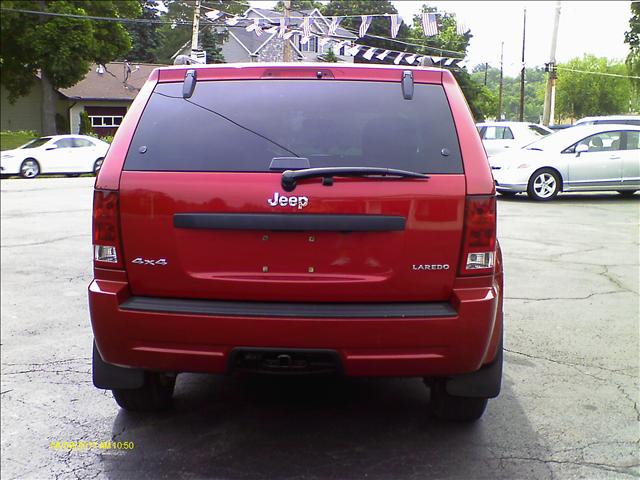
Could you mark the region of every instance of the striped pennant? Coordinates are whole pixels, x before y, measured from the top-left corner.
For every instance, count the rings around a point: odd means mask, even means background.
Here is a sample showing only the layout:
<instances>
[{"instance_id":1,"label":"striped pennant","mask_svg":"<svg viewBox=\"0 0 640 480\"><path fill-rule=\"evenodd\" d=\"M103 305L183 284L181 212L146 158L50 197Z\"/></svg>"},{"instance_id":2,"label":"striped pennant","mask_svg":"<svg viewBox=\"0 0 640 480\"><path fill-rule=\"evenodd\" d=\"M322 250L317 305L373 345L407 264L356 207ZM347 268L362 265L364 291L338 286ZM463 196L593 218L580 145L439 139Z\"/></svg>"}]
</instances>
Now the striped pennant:
<instances>
[{"instance_id":1,"label":"striped pennant","mask_svg":"<svg viewBox=\"0 0 640 480\"><path fill-rule=\"evenodd\" d=\"M372 21L372 17L368 15L361 15L361 24L359 28L359 37L361 38L365 36L370 26Z\"/></svg>"},{"instance_id":2,"label":"striped pennant","mask_svg":"<svg viewBox=\"0 0 640 480\"><path fill-rule=\"evenodd\" d=\"M331 17L331 22L329 26L328 33L328 35L332 36L336 36L336 31L339 25L342 20L342 17Z\"/></svg>"},{"instance_id":3,"label":"striped pennant","mask_svg":"<svg viewBox=\"0 0 640 480\"><path fill-rule=\"evenodd\" d=\"M311 36L311 17L306 16L308 17L304 17L302 24L302 32L303 32L301 40L301 44L306 44L308 43Z\"/></svg>"},{"instance_id":4,"label":"striped pennant","mask_svg":"<svg viewBox=\"0 0 640 480\"><path fill-rule=\"evenodd\" d=\"M229 26L234 26L238 24L240 20L241 19L237 16L235 16L230 18L225 21L225 24Z\"/></svg>"},{"instance_id":5,"label":"striped pennant","mask_svg":"<svg viewBox=\"0 0 640 480\"><path fill-rule=\"evenodd\" d=\"M398 14L392 14L391 16L390 14L391 32L391 36L392 38L396 38L400 27L401 21Z\"/></svg>"},{"instance_id":6,"label":"striped pennant","mask_svg":"<svg viewBox=\"0 0 640 480\"><path fill-rule=\"evenodd\" d=\"M405 61L410 64L413 64L415 61L417 57L418 56L414 54L406 57L405 56Z\"/></svg>"},{"instance_id":7,"label":"striped pennant","mask_svg":"<svg viewBox=\"0 0 640 480\"><path fill-rule=\"evenodd\" d=\"M456 33L459 35L463 35L467 33L470 29L466 26L464 22L461 20L456 19Z\"/></svg>"},{"instance_id":8,"label":"striped pennant","mask_svg":"<svg viewBox=\"0 0 640 480\"><path fill-rule=\"evenodd\" d=\"M376 58L380 60L384 60L386 57L391 51L389 50L384 50L383 52L376 56Z\"/></svg>"},{"instance_id":9,"label":"striped pennant","mask_svg":"<svg viewBox=\"0 0 640 480\"><path fill-rule=\"evenodd\" d=\"M249 32L253 31L258 37L262 35L263 34L263 30L260 26L260 19L256 18L255 18L252 24L246 27L245 30Z\"/></svg>"},{"instance_id":10,"label":"striped pennant","mask_svg":"<svg viewBox=\"0 0 640 480\"><path fill-rule=\"evenodd\" d=\"M346 52L347 55L351 56L355 56L360 50L360 45L354 45L353 47L349 48Z\"/></svg>"},{"instance_id":11,"label":"striped pennant","mask_svg":"<svg viewBox=\"0 0 640 480\"><path fill-rule=\"evenodd\" d=\"M424 32L424 35L428 37L438 35L438 28L437 24L436 15L432 13L422 13L421 18L422 27Z\"/></svg>"},{"instance_id":12,"label":"striped pennant","mask_svg":"<svg viewBox=\"0 0 640 480\"><path fill-rule=\"evenodd\" d=\"M278 29L278 37L283 39L286 32L286 21L285 17L281 17L280 19L280 23Z\"/></svg>"},{"instance_id":13,"label":"striped pennant","mask_svg":"<svg viewBox=\"0 0 640 480\"><path fill-rule=\"evenodd\" d=\"M363 58L364 58L370 61L372 58L377 49L373 47L371 47L363 54Z\"/></svg>"},{"instance_id":14,"label":"striped pennant","mask_svg":"<svg viewBox=\"0 0 640 480\"><path fill-rule=\"evenodd\" d=\"M399 52L394 61L394 64L399 65L401 61L405 54L400 52Z\"/></svg>"}]
</instances>

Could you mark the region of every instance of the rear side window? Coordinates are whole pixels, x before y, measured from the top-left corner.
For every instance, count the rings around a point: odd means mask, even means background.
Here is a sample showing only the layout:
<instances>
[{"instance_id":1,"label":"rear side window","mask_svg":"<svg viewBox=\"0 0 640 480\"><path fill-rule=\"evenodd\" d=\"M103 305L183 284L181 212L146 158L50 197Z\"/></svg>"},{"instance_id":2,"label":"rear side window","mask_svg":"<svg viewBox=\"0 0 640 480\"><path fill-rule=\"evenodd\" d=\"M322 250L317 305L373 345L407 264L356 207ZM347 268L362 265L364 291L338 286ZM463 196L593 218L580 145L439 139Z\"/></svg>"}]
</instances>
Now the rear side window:
<instances>
[{"instance_id":1,"label":"rear side window","mask_svg":"<svg viewBox=\"0 0 640 480\"><path fill-rule=\"evenodd\" d=\"M254 80L250 81L218 81L198 82L192 98L182 99L182 83L158 84L142 115L127 156L124 170L161 171L267 172L274 157L307 157L311 167L343 166L369 166L395 168L425 173L462 173L463 169L459 145L449 105L441 85L416 84L412 100L404 100L400 83L315 80Z\"/></svg>"},{"instance_id":2,"label":"rear side window","mask_svg":"<svg viewBox=\"0 0 640 480\"><path fill-rule=\"evenodd\" d=\"M499 126L487 126L482 135L482 139L487 140L494 140L515 139L509 127Z\"/></svg>"}]
</instances>

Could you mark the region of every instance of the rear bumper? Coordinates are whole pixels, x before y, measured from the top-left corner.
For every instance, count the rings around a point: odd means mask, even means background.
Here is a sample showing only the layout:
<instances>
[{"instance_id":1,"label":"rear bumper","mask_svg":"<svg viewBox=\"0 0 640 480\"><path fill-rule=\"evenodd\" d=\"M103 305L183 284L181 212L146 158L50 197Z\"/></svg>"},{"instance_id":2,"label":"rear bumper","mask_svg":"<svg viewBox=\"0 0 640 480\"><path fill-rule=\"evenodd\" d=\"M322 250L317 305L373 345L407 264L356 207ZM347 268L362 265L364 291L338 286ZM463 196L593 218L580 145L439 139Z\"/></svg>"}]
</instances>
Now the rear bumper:
<instances>
[{"instance_id":1,"label":"rear bumper","mask_svg":"<svg viewBox=\"0 0 640 480\"><path fill-rule=\"evenodd\" d=\"M318 349L334 350L339 355L343 372L351 376L447 376L475 371L494 359L502 329L502 313L501 282L490 281L491 287L455 288L450 302L445 304L422 305L425 309L417 308L410 317L394 314L393 307L380 309L382 313L374 315L340 315L330 312L315 314L301 312L301 316L273 312L258 311L251 315L204 308L224 302L199 302L199 308L189 310L184 306L163 310L162 305L177 305L170 299L143 299L131 296L127 281L94 280L89 287L89 302L92 325L97 346L104 361L114 365L170 372L197 372L224 373L228 370L229 354L237 347Z\"/></svg>"}]
</instances>

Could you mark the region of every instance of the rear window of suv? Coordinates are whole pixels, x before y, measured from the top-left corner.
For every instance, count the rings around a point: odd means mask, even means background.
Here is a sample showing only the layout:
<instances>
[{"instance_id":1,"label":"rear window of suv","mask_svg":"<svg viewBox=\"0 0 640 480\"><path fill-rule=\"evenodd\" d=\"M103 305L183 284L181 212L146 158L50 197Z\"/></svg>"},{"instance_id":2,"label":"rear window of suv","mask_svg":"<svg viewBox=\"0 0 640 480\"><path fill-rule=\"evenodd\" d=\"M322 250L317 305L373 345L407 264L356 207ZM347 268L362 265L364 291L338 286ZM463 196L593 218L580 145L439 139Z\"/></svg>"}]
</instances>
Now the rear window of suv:
<instances>
[{"instance_id":1,"label":"rear window of suv","mask_svg":"<svg viewBox=\"0 0 640 480\"><path fill-rule=\"evenodd\" d=\"M441 85L416 84L412 100L404 100L400 83L320 80L253 80L249 81L216 81L198 82L191 98L182 99L182 83L166 83L157 85L141 117L126 159L125 170L162 171L268 172L273 157L308 157L310 167L351 166L369 166L394 168L426 173L462 173L463 169L459 145L450 108Z\"/></svg>"}]
</instances>

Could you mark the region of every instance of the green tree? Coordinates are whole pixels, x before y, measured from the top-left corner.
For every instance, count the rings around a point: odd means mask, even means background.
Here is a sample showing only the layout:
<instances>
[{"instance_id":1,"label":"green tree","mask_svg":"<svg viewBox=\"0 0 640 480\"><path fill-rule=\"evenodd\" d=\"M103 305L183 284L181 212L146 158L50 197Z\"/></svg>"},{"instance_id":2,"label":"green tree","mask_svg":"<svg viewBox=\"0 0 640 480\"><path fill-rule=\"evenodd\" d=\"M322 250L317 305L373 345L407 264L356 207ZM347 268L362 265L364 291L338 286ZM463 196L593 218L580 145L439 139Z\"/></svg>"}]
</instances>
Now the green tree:
<instances>
[{"instance_id":1,"label":"green tree","mask_svg":"<svg viewBox=\"0 0 640 480\"><path fill-rule=\"evenodd\" d=\"M205 50L207 54L207 64L218 63L225 63L224 55L223 55L221 47L226 37L226 33L218 33L211 27L206 27L201 30L199 39L200 41L200 49Z\"/></svg>"},{"instance_id":2,"label":"green tree","mask_svg":"<svg viewBox=\"0 0 640 480\"><path fill-rule=\"evenodd\" d=\"M308 10L312 10L316 8L320 9L324 6L319 1L309 0L292 0L290 9L296 11ZM279 0L274 8L274 10L282 12L284 9L284 4L283 0Z\"/></svg>"},{"instance_id":3,"label":"green tree","mask_svg":"<svg viewBox=\"0 0 640 480\"><path fill-rule=\"evenodd\" d=\"M629 46L630 51L626 59L627 70L629 75L633 77L640 77L640 2L631 2L631 17L629 21L629 29L625 34L625 41ZM636 78L631 78L632 96L632 109L637 112L640 111L640 79Z\"/></svg>"},{"instance_id":4,"label":"green tree","mask_svg":"<svg viewBox=\"0 0 640 480\"><path fill-rule=\"evenodd\" d=\"M332 47L330 50L321 57L321 61L324 62L328 62L335 63L339 60L334 51Z\"/></svg>"},{"instance_id":5,"label":"green tree","mask_svg":"<svg viewBox=\"0 0 640 480\"><path fill-rule=\"evenodd\" d=\"M585 116L619 114L628 112L631 95L630 83L627 78L613 77L597 73L606 73L626 76L627 69L623 63L592 55L585 55L581 58L575 58L566 63L558 64L558 77L556 91L556 116L558 120L565 119L578 119Z\"/></svg>"},{"instance_id":6,"label":"green tree","mask_svg":"<svg viewBox=\"0 0 640 480\"><path fill-rule=\"evenodd\" d=\"M129 36L123 25L117 22L58 16L50 17L5 11L0 18L0 41L2 48L0 55L0 81L9 91L11 101L26 94L33 88L35 77L40 76L43 95L42 106L42 134L56 134L55 113L56 88L70 87L82 79L89 70L91 62L104 64L115 59L129 51L131 46ZM139 2L133 0L111 1L107 0L96 2L85 0L29 1L5 0L2 7L35 10L51 13L111 17L136 17L141 14Z\"/></svg>"},{"instance_id":7,"label":"green tree","mask_svg":"<svg viewBox=\"0 0 640 480\"><path fill-rule=\"evenodd\" d=\"M162 42L161 25L157 23L128 23L126 28L131 38L132 49L126 55L128 60L132 62L151 63L157 63L156 49ZM141 19L150 20L160 20L162 12L158 10L156 0L138 0L140 4L142 11Z\"/></svg>"}]
</instances>

